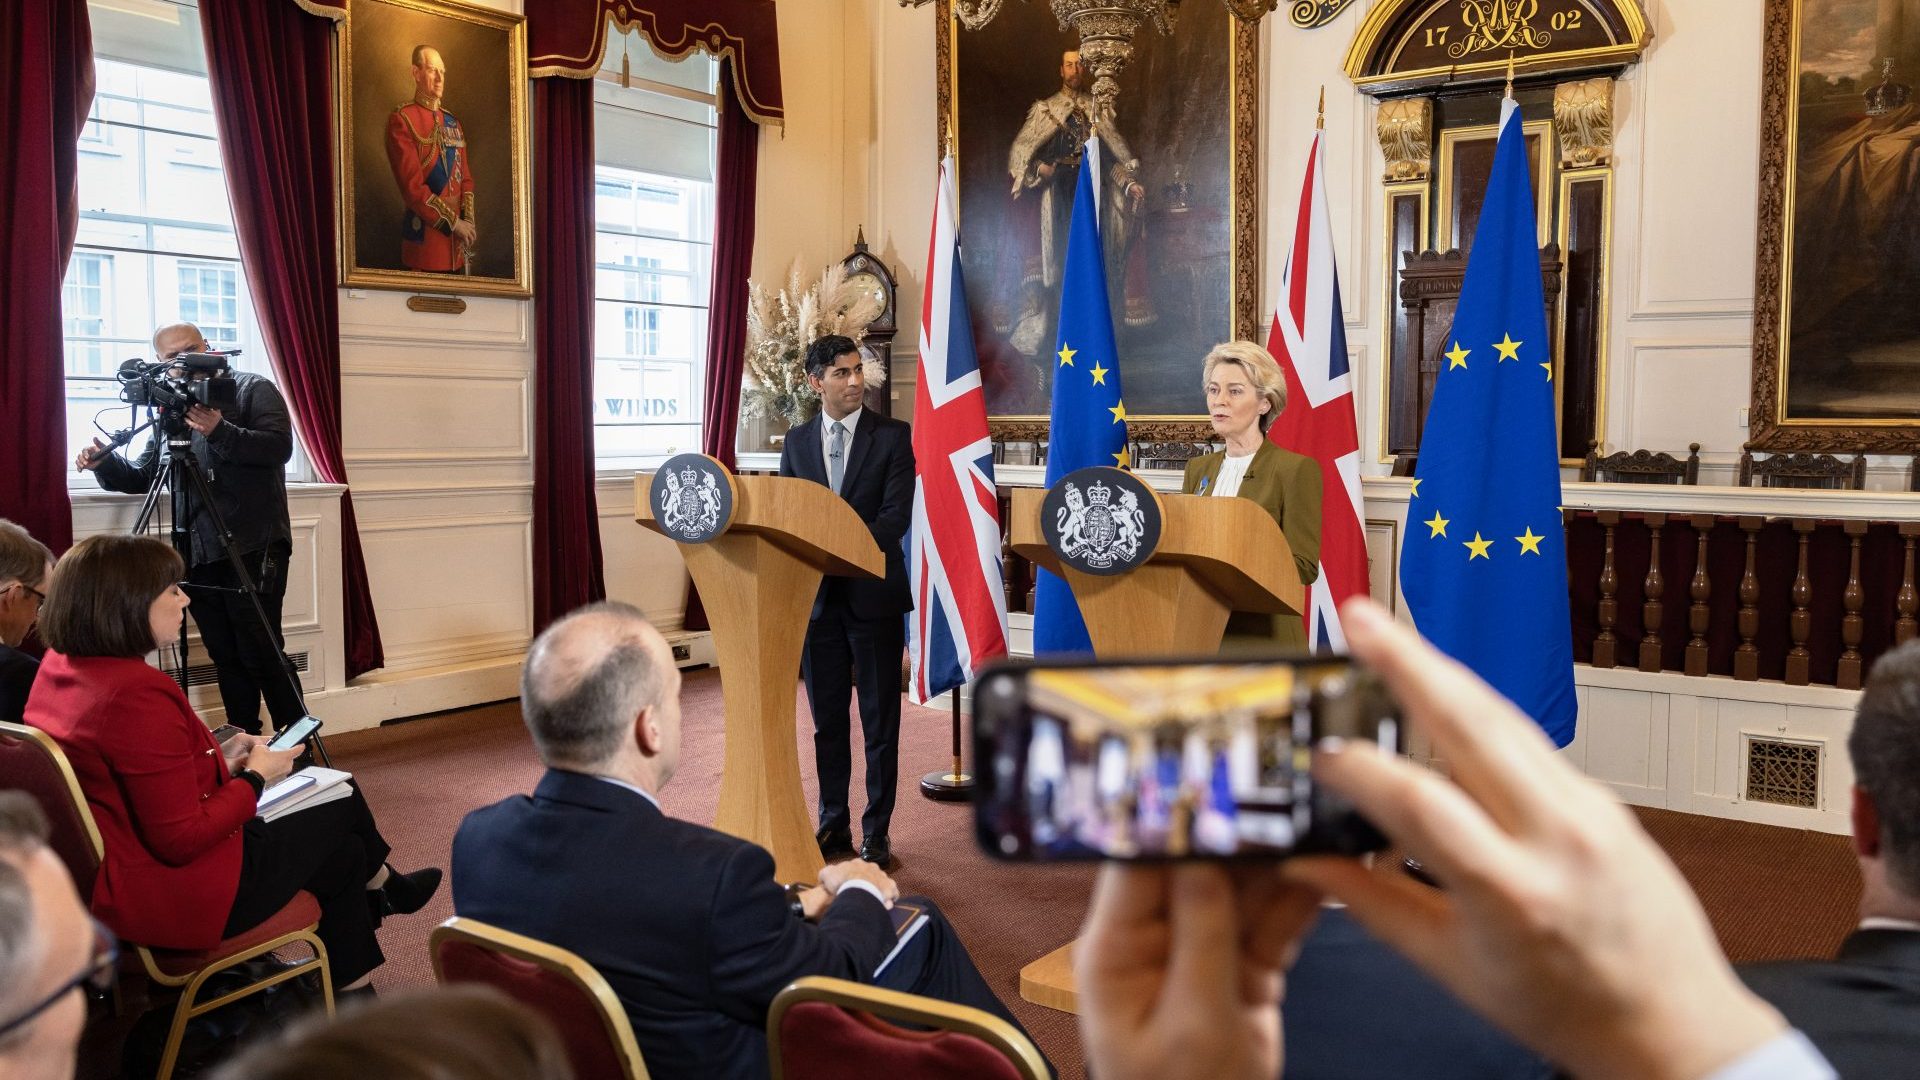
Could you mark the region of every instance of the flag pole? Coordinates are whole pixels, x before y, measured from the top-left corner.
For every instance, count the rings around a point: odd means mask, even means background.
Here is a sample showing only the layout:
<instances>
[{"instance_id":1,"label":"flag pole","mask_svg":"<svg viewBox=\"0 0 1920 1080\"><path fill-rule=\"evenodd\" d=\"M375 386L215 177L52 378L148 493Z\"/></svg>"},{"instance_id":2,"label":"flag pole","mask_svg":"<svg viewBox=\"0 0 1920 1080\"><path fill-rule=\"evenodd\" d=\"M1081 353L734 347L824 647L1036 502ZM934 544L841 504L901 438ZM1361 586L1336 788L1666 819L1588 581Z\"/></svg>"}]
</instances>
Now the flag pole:
<instances>
[{"instance_id":1,"label":"flag pole","mask_svg":"<svg viewBox=\"0 0 1920 1080\"><path fill-rule=\"evenodd\" d=\"M951 700L952 740L951 746L952 758L951 772L937 770L924 775L920 785L923 796L936 801L964 801L970 799L974 786L974 778L963 770L961 695L965 683L954 686L949 692Z\"/></svg>"}]
</instances>

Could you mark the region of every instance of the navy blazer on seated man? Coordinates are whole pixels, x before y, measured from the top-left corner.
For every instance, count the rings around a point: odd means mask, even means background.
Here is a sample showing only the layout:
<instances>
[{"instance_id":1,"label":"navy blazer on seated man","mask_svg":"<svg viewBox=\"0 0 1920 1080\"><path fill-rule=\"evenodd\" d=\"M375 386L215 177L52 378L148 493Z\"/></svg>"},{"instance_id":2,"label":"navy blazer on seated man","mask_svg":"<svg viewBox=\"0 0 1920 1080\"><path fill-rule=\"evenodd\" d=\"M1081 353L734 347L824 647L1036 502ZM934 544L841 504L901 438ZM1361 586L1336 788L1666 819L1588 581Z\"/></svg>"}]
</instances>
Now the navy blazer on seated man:
<instances>
[{"instance_id":1,"label":"navy blazer on seated man","mask_svg":"<svg viewBox=\"0 0 1920 1080\"><path fill-rule=\"evenodd\" d=\"M811 710L819 785L818 835L825 858L853 854L848 789L851 775L850 706L856 677L866 765L867 804L862 817L862 857L885 867L891 858L888 834L898 781L898 741L906 613L913 609L902 543L911 522L915 471L910 426L864 407L860 355L851 339L830 335L810 344L807 355L809 382L821 396L822 407L815 417L788 432L783 448L779 474L814 481L834 489L864 520L886 560L883 580L827 577L816 598L803 654L803 672Z\"/></svg>"},{"instance_id":2,"label":"navy blazer on seated man","mask_svg":"<svg viewBox=\"0 0 1920 1080\"><path fill-rule=\"evenodd\" d=\"M1843 1078L1920 1075L1920 923L1899 924L1893 920L1870 920L1846 939L1835 959L1742 965L1737 971L1749 988L1781 1011L1791 1025L1806 1034Z\"/></svg>"},{"instance_id":3,"label":"navy blazer on seated man","mask_svg":"<svg viewBox=\"0 0 1920 1080\"><path fill-rule=\"evenodd\" d=\"M1543 1080L1556 1074L1553 1067L1488 1024L1400 955L1363 930L1343 909L1326 909L1303 940L1299 956L1287 975L1283 1010L1284 1080L1524 1080Z\"/></svg>"},{"instance_id":4,"label":"navy blazer on seated man","mask_svg":"<svg viewBox=\"0 0 1920 1080\"><path fill-rule=\"evenodd\" d=\"M765 848L667 815L641 791L585 773L548 770L531 796L517 795L468 815L454 838L452 871L455 910L461 914L568 949L584 958L607 979L625 1007L652 1077L764 1077L768 1070L765 1029L769 1005L783 986L804 975L826 975L934 996L1011 1017L983 982L944 917L922 899L932 918L877 980L874 973L896 941L883 901L860 889L842 888L817 924L800 919L790 907Z\"/></svg>"}]
</instances>

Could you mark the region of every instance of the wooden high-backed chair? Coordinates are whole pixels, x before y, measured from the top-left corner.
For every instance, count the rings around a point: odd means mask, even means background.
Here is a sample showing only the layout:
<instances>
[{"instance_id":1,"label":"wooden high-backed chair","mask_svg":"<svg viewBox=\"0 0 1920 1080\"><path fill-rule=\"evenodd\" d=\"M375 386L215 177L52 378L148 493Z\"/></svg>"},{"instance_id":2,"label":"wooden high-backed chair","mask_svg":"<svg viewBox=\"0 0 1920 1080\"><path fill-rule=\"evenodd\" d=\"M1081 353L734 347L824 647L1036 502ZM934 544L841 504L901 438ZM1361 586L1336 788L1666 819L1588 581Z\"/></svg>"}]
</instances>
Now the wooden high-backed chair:
<instances>
[{"instance_id":1,"label":"wooden high-backed chair","mask_svg":"<svg viewBox=\"0 0 1920 1080\"><path fill-rule=\"evenodd\" d=\"M1849 462L1830 454L1794 453L1755 457L1748 448L1743 448L1738 475L1738 486L1803 489L1864 490L1865 468L1864 454L1856 452Z\"/></svg>"}]
</instances>

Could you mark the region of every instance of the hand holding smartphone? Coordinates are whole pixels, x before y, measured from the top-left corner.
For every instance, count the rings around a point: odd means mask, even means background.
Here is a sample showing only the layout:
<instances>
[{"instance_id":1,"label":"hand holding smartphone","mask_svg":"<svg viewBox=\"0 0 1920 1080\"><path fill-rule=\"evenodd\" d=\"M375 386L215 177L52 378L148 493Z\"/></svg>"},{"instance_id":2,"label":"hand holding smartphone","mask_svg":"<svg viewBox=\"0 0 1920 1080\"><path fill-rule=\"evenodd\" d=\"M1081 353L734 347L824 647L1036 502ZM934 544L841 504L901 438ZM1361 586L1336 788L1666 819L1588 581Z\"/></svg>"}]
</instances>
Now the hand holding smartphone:
<instances>
[{"instance_id":1,"label":"hand holding smartphone","mask_svg":"<svg viewBox=\"0 0 1920 1080\"><path fill-rule=\"evenodd\" d=\"M1303 852L1355 854L1384 846L1383 837L1342 799L1314 784L1309 769L1313 745L1327 736L1376 744L1389 754L1400 750L1398 707L1377 680L1346 658L1304 657L1240 662L1211 658L1145 664L1073 661L999 667L982 675L975 692L974 728L980 788L975 798L977 839L990 854L1021 861L1281 858Z\"/></svg>"},{"instance_id":2,"label":"hand holding smartphone","mask_svg":"<svg viewBox=\"0 0 1920 1080\"><path fill-rule=\"evenodd\" d=\"M303 743L318 730L322 722L316 717L307 715L276 734L269 744L269 749L281 751L293 748Z\"/></svg>"}]
</instances>

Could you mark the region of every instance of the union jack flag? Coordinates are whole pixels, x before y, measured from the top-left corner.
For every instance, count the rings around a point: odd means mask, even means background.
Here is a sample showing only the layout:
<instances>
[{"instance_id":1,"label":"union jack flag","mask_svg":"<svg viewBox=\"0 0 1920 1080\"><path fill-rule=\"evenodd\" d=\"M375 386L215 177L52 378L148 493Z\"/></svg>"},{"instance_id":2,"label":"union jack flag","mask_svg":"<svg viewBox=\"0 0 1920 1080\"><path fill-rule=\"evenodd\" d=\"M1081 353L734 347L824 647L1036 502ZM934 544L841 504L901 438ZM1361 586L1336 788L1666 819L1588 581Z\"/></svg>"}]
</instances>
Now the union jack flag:
<instances>
[{"instance_id":1,"label":"union jack flag","mask_svg":"<svg viewBox=\"0 0 1920 1080\"><path fill-rule=\"evenodd\" d=\"M985 663L1007 654L1007 618L998 509L986 406L963 284L952 182L954 164L951 156L942 162L922 304L919 377L915 392L912 443L916 465L915 497L907 550L914 609L909 616L910 699L919 705L971 679Z\"/></svg>"},{"instance_id":2,"label":"union jack flag","mask_svg":"<svg viewBox=\"0 0 1920 1080\"><path fill-rule=\"evenodd\" d=\"M1317 460L1321 470L1323 493L1319 577L1309 590L1309 608L1304 614L1308 640L1317 651L1344 650L1345 642L1337 614L1338 605L1350 596L1369 594L1367 554L1361 516L1356 416L1324 178L1323 133L1317 132L1310 152L1291 249L1281 275L1281 293L1267 346L1286 375L1288 405L1270 427L1269 438L1277 445Z\"/></svg>"}]
</instances>

